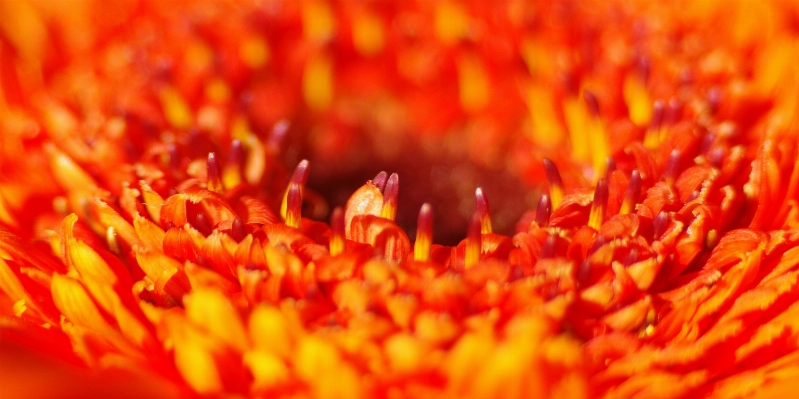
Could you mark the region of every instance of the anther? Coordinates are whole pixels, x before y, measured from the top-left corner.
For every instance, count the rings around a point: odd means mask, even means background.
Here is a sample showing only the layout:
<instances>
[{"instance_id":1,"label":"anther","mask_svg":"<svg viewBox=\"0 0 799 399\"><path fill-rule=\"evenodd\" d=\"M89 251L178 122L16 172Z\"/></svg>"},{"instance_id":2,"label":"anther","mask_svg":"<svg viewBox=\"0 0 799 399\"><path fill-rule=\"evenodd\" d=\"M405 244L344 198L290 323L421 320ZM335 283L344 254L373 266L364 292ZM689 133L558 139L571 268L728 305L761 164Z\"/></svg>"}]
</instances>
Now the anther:
<instances>
[{"instance_id":1,"label":"anther","mask_svg":"<svg viewBox=\"0 0 799 399\"><path fill-rule=\"evenodd\" d=\"M634 209L640 196L641 186L642 183L640 174L637 170L633 170L629 181L626 193L621 206L619 214L623 215L631 213Z\"/></svg>"},{"instance_id":2,"label":"anther","mask_svg":"<svg viewBox=\"0 0 799 399\"><path fill-rule=\"evenodd\" d=\"M296 228L300 228L301 222L301 216L302 196L299 184L291 184L286 196L286 211L285 224L290 227Z\"/></svg>"},{"instance_id":3,"label":"anther","mask_svg":"<svg viewBox=\"0 0 799 399\"><path fill-rule=\"evenodd\" d=\"M385 187L388 176L388 175L385 171L381 171L371 180L372 184L380 191L383 192Z\"/></svg>"},{"instance_id":4,"label":"anther","mask_svg":"<svg viewBox=\"0 0 799 399\"><path fill-rule=\"evenodd\" d=\"M290 126L290 123L286 120L281 120L274 125L270 135L266 144L268 149L273 152L277 152L285 139L287 133Z\"/></svg>"},{"instance_id":5,"label":"anther","mask_svg":"<svg viewBox=\"0 0 799 399\"><path fill-rule=\"evenodd\" d=\"M177 147L171 143L166 146L168 160L167 160L170 170L175 171L179 171L181 164L180 156L178 152Z\"/></svg>"},{"instance_id":6,"label":"anther","mask_svg":"<svg viewBox=\"0 0 799 399\"><path fill-rule=\"evenodd\" d=\"M663 123L665 107L662 101L658 100L653 105L652 116L649 127L645 134L644 141L645 147L652 149L656 148L661 143L661 130Z\"/></svg>"},{"instance_id":7,"label":"anther","mask_svg":"<svg viewBox=\"0 0 799 399\"><path fill-rule=\"evenodd\" d=\"M244 224L241 219L237 217L233 221L231 227L231 236L236 242L240 242L246 237L248 233Z\"/></svg>"},{"instance_id":8,"label":"anther","mask_svg":"<svg viewBox=\"0 0 799 399\"><path fill-rule=\"evenodd\" d=\"M663 175L663 179L668 186L673 186L677 177L679 171L680 159L681 155L679 149L674 149L670 154Z\"/></svg>"},{"instance_id":9,"label":"anther","mask_svg":"<svg viewBox=\"0 0 799 399\"><path fill-rule=\"evenodd\" d=\"M109 226L106 231L106 242L110 251L115 254L118 255L122 254L121 250L115 229L111 226Z\"/></svg>"},{"instance_id":10,"label":"anther","mask_svg":"<svg viewBox=\"0 0 799 399\"><path fill-rule=\"evenodd\" d=\"M418 262L426 262L430 261L431 254L432 230L433 217L431 205L428 203L424 203L421 208L418 215L416 237L414 247L414 260Z\"/></svg>"},{"instance_id":11,"label":"anther","mask_svg":"<svg viewBox=\"0 0 799 399\"><path fill-rule=\"evenodd\" d=\"M581 286L587 283L590 277L591 271L591 265L588 259L585 259L580 265L577 270L576 277L576 281L580 287Z\"/></svg>"},{"instance_id":12,"label":"anther","mask_svg":"<svg viewBox=\"0 0 799 399\"><path fill-rule=\"evenodd\" d=\"M196 215L194 224L197 230L206 236L210 235L212 231L212 227L209 221L202 211L199 211Z\"/></svg>"},{"instance_id":13,"label":"anther","mask_svg":"<svg viewBox=\"0 0 799 399\"><path fill-rule=\"evenodd\" d=\"M468 268L479 262L482 248L482 242L480 220L478 215L474 214L470 220L468 228L465 249L465 267Z\"/></svg>"},{"instance_id":14,"label":"anther","mask_svg":"<svg viewBox=\"0 0 799 399\"><path fill-rule=\"evenodd\" d=\"M547 158L543 158L543 162L549 187L549 193L552 210L557 209L565 193L563 182L558 169L554 163Z\"/></svg>"},{"instance_id":15,"label":"anther","mask_svg":"<svg viewBox=\"0 0 799 399\"><path fill-rule=\"evenodd\" d=\"M589 111L592 117L597 118L600 116L600 110L598 101L596 97L593 93L589 91L584 91L584 98Z\"/></svg>"},{"instance_id":16,"label":"anther","mask_svg":"<svg viewBox=\"0 0 799 399\"><path fill-rule=\"evenodd\" d=\"M535 221L538 226L544 227L548 225L551 212L551 206L549 196L545 194L542 194L538 202L536 213Z\"/></svg>"},{"instance_id":17,"label":"anther","mask_svg":"<svg viewBox=\"0 0 799 399\"><path fill-rule=\"evenodd\" d=\"M331 231L330 229L331 235L329 245L330 255L335 256L344 252L345 246L345 239L344 212L341 207L336 207L333 211L331 217L330 225Z\"/></svg>"},{"instance_id":18,"label":"anther","mask_svg":"<svg viewBox=\"0 0 799 399\"><path fill-rule=\"evenodd\" d=\"M722 100L723 94L721 90L717 87L712 87L707 93L706 98L710 113L715 114L718 110Z\"/></svg>"},{"instance_id":19,"label":"anther","mask_svg":"<svg viewBox=\"0 0 799 399\"><path fill-rule=\"evenodd\" d=\"M669 102L664 117L663 123L666 125L673 125L681 119L682 109L682 102L676 98L672 98Z\"/></svg>"},{"instance_id":20,"label":"anther","mask_svg":"<svg viewBox=\"0 0 799 399\"><path fill-rule=\"evenodd\" d=\"M399 180L397 173L392 173L385 186L383 197L383 205L381 211L381 217L391 220L395 219L397 211Z\"/></svg>"},{"instance_id":21,"label":"anther","mask_svg":"<svg viewBox=\"0 0 799 399\"><path fill-rule=\"evenodd\" d=\"M628 254L624 262L624 266L629 266L637 262L638 262L639 257L639 253L637 249L636 248L632 248Z\"/></svg>"},{"instance_id":22,"label":"anther","mask_svg":"<svg viewBox=\"0 0 799 399\"><path fill-rule=\"evenodd\" d=\"M241 170L244 158L244 151L243 146L240 140L234 139L231 144L228 154L227 161L224 166L222 178L224 186L228 188L232 188L241 183L242 179L242 175Z\"/></svg>"},{"instance_id":23,"label":"anther","mask_svg":"<svg viewBox=\"0 0 799 399\"><path fill-rule=\"evenodd\" d=\"M700 143L699 150L699 154L706 154L713 146L716 140L717 135L713 133L709 133L704 135Z\"/></svg>"},{"instance_id":24,"label":"anther","mask_svg":"<svg viewBox=\"0 0 799 399\"><path fill-rule=\"evenodd\" d=\"M492 233L492 225L490 215L490 210L488 201L481 188L479 187L475 190L476 204L476 210L477 214L480 219L481 227L481 234L487 234Z\"/></svg>"},{"instance_id":25,"label":"anther","mask_svg":"<svg viewBox=\"0 0 799 399\"><path fill-rule=\"evenodd\" d=\"M609 196L608 187L605 179L600 179L597 184L589 217L588 225L598 231L604 221L604 217L607 206L608 196Z\"/></svg>"},{"instance_id":26,"label":"anther","mask_svg":"<svg viewBox=\"0 0 799 399\"><path fill-rule=\"evenodd\" d=\"M539 259L545 259L552 258L555 256L557 248L557 238L558 238L557 234L550 233L547 237L544 243L541 248L540 254L539 255Z\"/></svg>"},{"instance_id":27,"label":"anther","mask_svg":"<svg viewBox=\"0 0 799 399\"><path fill-rule=\"evenodd\" d=\"M590 255L594 253L607 243L607 240L604 235L597 235L593 242L591 247L588 253L588 255Z\"/></svg>"},{"instance_id":28,"label":"anther","mask_svg":"<svg viewBox=\"0 0 799 399\"><path fill-rule=\"evenodd\" d=\"M307 181L308 173L309 161L305 160L301 160L298 164L291 176L291 183L297 184L303 187Z\"/></svg>"},{"instance_id":29,"label":"anther","mask_svg":"<svg viewBox=\"0 0 799 399\"><path fill-rule=\"evenodd\" d=\"M223 188L221 179L220 174L220 169L219 162L216 157L215 153L209 152L207 160L207 176L206 181L207 189L219 193L223 192L224 188Z\"/></svg>"},{"instance_id":30,"label":"anther","mask_svg":"<svg viewBox=\"0 0 799 399\"><path fill-rule=\"evenodd\" d=\"M658 100L653 103L652 117L650 124L650 129L657 131L662 127L663 122L665 114L665 106L663 102Z\"/></svg>"},{"instance_id":31,"label":"anther","mask_svg":"<svg viewBox=\"0 0 799 399\"><path fill-rule=\"evenodd\" d=\"M653 239L657 240L660 238L667 228L669 215L666 211L661 211L653 220L652 224L653 230Z\"/></svg>"},{"instance_id":32,"label":"anther","mask_svg":"<svg viewBox=\"0 0 799 399\"><path fill-rule=\"evenodd\" d=\"M281 204L281 214L286 220L288 217L287 212L288 198L288 194L292 187L296 187L299 191L301 202L301 194L308 177L308 169L309 163L306 159L299 162L292 175L289 182L288 187Z\"/></svg>"},{"instance_id":33,"label":"anther","mask_svg":"<svg viewBox=\"0 0 799 399\"><path fill-rule=\"evenodd\" d=\"M605 178L609 180L611 173L618 169L614 159L611 157L607 157L605 160L606 164L606 169Z\"/></svg>"}]
</instances>

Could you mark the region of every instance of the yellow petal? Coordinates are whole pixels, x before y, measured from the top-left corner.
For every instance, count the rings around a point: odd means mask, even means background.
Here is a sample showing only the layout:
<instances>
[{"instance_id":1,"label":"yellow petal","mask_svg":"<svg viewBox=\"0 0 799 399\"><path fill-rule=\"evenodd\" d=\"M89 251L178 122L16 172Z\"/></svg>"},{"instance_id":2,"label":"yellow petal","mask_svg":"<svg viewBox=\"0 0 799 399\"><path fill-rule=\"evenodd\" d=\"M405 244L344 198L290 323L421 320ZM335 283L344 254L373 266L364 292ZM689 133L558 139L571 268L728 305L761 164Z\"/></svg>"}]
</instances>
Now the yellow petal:
<instances>
[{"instance_id":1,"label":"yellow petal","mask_svg":"<svg viewBox=\"0 0 799 399\"><path fill-rule=\"evenodd\" d=\"M276 387L284 383L289 380L290 374L288 367L281 358L269 352L257 351L250 351L245 354L243 360L252 373L254 379L252 388L256 390L264 390Z\"/></svg>"},{"instance_id":2,"label":"yellow petal","mask_svg":"<svg viewBox=\"0 0 799 399\"><path fill-rule=\"evenodd\" d=\"M248 324L250 337L253 343L254 347L267 352L274 353L287 358L293 353L294 342L289 330L290 325L284 314L277 309L273 307L265 305L259 305L252 313Z\"/></svg>"},{"instance_id":3,"label":"yellow petal","mask_svg":"<svg viewBox=\"0 0 799 399\"><path fill-rule=\"evenodd\" d=\"M249 347L249 340L237 310L226 296L217 291L207 290L196 290L184 299L187 317L196 324L203 327L212 335L236 350L243 352Z\"/></svg>"}]
</instances>

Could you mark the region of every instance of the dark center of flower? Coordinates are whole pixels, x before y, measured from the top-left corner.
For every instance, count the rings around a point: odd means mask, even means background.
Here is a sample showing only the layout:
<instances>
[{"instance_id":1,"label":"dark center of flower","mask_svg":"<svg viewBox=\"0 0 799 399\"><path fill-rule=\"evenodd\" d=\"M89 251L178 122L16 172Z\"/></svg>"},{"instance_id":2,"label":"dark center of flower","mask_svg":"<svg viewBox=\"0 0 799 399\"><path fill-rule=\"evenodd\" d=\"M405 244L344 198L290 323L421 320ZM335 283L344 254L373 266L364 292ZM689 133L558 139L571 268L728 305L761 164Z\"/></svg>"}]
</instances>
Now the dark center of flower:
<instances>
[{"instance_id":1,"label":"dark center of flower","mask_svg":"<svg viewBox=\"0 0 799 399\"><path fill-rule=\"evenodd\" d=\"M299 159L308 159L312 165L307 186L324 198L326 207L314 207L318 212L303 212L309 217L326 221L334 207L345 204L351 194L381 170L400 175L400 187L396 223L408 233L416 231L418 209L425 203L430 203L434 211L434 243L453 246L465 237L469 219L475 211L475 189L481 186L491 204L491 218L495 232L506 235L513 235L516 223L524 211L535 207L540 191L523 184L516 173L507 168L505 158L501 156L495 161L477 163L463 150L452 144L447 137L436 138L432 144L408 140L398 144L390 151L374 150L379 146L367 137L359 137L339 154L322 153L314 149L314 143L297 144ZM492 148L486 150L504 154L506 149Z\"/></svg>"}]
</instances>

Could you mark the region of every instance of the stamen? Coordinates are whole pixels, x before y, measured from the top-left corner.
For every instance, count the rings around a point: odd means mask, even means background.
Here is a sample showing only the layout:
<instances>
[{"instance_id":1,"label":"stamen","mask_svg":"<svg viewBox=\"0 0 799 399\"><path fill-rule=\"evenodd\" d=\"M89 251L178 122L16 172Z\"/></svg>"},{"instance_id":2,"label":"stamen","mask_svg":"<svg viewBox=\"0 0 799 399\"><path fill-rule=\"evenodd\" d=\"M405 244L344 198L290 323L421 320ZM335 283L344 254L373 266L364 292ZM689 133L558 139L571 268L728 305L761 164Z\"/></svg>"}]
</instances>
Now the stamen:
<instances>
[{"instance_id":1,"label":"stamen","mask_svg":"<svg viewBox=\"0 0 799 399\"><path fill-rule=\"evenodd\" d=\"M675 98L673 98L669 101L667 110L666 110L663 123L668 126L673 125L681 119L682 115L682 102Z\"/></svg>"},{"instance_id":2,"label":"stamen","mask_svg":"<svg viewBox=\"0 0 799 399\"><path fill-rule=\"evenodd\" d=\"M284 141L288 130L291 124L286 120L279 120L273 127L271 133L268 138L267 144L267 148L274 153L278 152L280 147Z\"/></svg>"},{"instance_id":3,"label":"stamen","mask_svg":"<svg viewBox=\"0 0 799 399\"><path fill-rule=\"evenodd\" d=\"M309 161L305 160L301 160L298 164L291 176L291 182L301 186L304 186L307 181L308 173Z\"/></svg>"},{"instance_id":4,"label":"stamen","mask_svg":"<svg viewBox=\"0 0 799 399\"><path fill-rule=\"evenodd\" d=\"M285 223L287 226L299 229L301 224L301 215L302 197L300 185L292 183L286 195L286 212Z\"/></svg>"},{"instance_id":5,"label":"stamen","mask_svg":"<svg viewBox=\"0 0 799 399\"><path fill-rule=\"evenodd\" d=\"M594 253L607 243L607 240L604 235L597 235L595 238L593 243L588 253L588 255L590 255Z\"/></svg>"},{"instance_id":6,"label":"stamen","mask_svg":"<svg viewBox=\"0 0 799 399\"><path fill-rule=\"evenodd\" d=\"M706 133L703 137L700 143L699 148L699 154L706 154L713 146L716 140L717 136L713 133Z\"/></svg>"},{"instance_id":7,"label":"stamen","mask_svg":"<svg viewBox=\"0 0 799 399\"><path fill-rule=\"evenodd\" d=\"M109 226L106 231L106 242L110 251L119 256L122 252L117 238L117 234L113 226Z\"/></svg>"},{"instance_id":8,"label":"stamen","mask_svg":"<svg viewBox=\"0 0 799 399\"><path fill-rule=\"evenodd\" d=\"M383 204L381 212L381 217L391 220L395 219L397 211L398 194L399 186L399 179L397 173L392 173L385 186L383 197Z\"/></svg>"},{"instance_id":9,"label":"stamen","mask_svg":"<svg viewBox=\"0 0 799 399\"><path fill-rule=\"evenodd\" d=\"M241 219L237 217L233 221L231 227L231 236L236 242L240 242L246 237L248 233L244 224Z\"/></svg>"},{"instance_id":10,"label":"stamen","mask_svg":"<svg viewBox=\"0 0 799 399\"><path fill-rule=\"evenodd\" d=\"M468 268L479 262L481 253L482 244L481 239L482 239L481 234L480 220L478 215L474 214L470 220L468 228L465 250L465 267Z\"/></svg>"},{"instance_id":11,"label":"stamen","mask_svg":"<svg viewBox=\"0 0 799 399\"><path fill-rule=\"evenodd\" d=\"M666 167L663 174L663 179L669 186L673 186L677 177L679 171L680 157L681 155L679 149L674 149L670 154L669 158L667 162Z\"/></svg>"},{"instance_id":12,"label":"stamen","mask_svg":"<svg viewBox=\"0 0 799 399\"><path fill-rule=\"evenodd\" d=\"M652 117L650 124L650 129L657 131L662 127L665 115L665 107L664 103L660 100L656 100L653 104Z\"/></svg>"},{"instance_id":13,"label":"stamen","mask_svg":"<svg viewBox=\"0 0 799 399\"><path fill-rule=\"evenodd\" d=\"M639 253L637 249L633 248L634 249L631 249L626 258L624 262L624 266L629 266L637 262L638 262L639 257Z\"/></svg>"},{"instance_id":14,"label":"stamen","mask_svg":"<svg viewBox=\"0 0 799 399\"><path fill-rule=\"evenodd\" d=\"M433 215L431 205L428 203L424 203L421 208L418 216L416 238L414 246L414 260L418 262L426 262L430 261L431 255L432 231Z\"/></svg>"},{"instance_id":15,"label":"stamen","mask_svg":"<svg viewBox=\"0 0 799 399\"><path fill-rule=\"evenodd\" d=\"M642 183L640 174L637 170L633 170L629 181L627 189L619 214L623 215L631 213L634 209L640 197L641 185Z\"/></svg>"},{"instance_id":16,"label":"stamen","mask_svg":"<svg viewBox=\"0 0 799 399\"><path fill-rule=\"evenodd\" d=\"M384 190L388 176L388 175L385 171L381 171L371 180L372 184L377 187L381 194Z\"/></svg>"},{"instance_id":17,"label":"stamen","mask_svg":"<svg viewBox=\"0 0 799 399\"><path fill-rule=\"evenodd\" d=\"M544 227L548 225L551 212L551 206L549 196L543 193L538 202L535 221L538 226Z\"/></svg>"},{"instance_id":18,"label":"stamen","mask_svg":"<svg viewBox=\"0 0 799 399\"><path fill-rule=\"evenodd\" d=\"M241 170L244 158L244 151L243 146L240 140L234 139L231 143L226 164L223 168L223 173L222 178L224 186L229 189L236 186L242 182L242 175Z\"/></svg>"},{"instance_id":19,"label":"stamen","mask_svg":"<svg viewBox=\"0 0 799 399\"><path fill-rule=\"evenodd\" d=\"M598 101L596 97L593 93L589 91L584 91L584 98L589 111L592 117L596 118L600 118L600 110Z\"/></svg>"},{"instance_id":20,"label":"stamen","mask_svg":"<svg viewBox=\"0 0 799 399\"><path fill-rule=\"evenodd\" d=\"M180 156L178 152L177 147L171 143L166 146L167 154L167 163L171 171L179 171L181 164Z\"/></svg>"},{"instance_id":21,"label":"stamen","mask_svg":"<svg viewBox=\"0 0 799 399\"><path fill-rule=\"evenodd\" d=\"M281 216L285 219L287 219L287 212L288 194L292 187L296 186L300 193L300 197L301 199L301 194L308 177L308 170L309 162L306 160L301 160L297 166L291 176L286 193L285 192L281 206Z\"/></svg>"},{"instance_id":22,"label":"stamen","mask_svg":"<svg viewBox=\"0 0 799 399\"><path fill-rule=\"evenodd\" d=\"M552 161L547 158L543 158L543 162L547 177L549 188L549 194L551 202L551 209L556 209L559 205L565 193L563 182L557 167Z\"/></svg>"},{"instance_id":23,"label":"stamen","mask_svg":"<svg viewBox=\"0 0 799 399\"><path fill-rule=\"evenodd\" d=\"M669 216L667 212L661 211L653 220L652 224L653 230L653 239L658 240L665 231L668 223Z\"/></svg>"},{"instance_id":24,"label":"stamen","mask_svg":"<svg viewBox=\"0 0 799 399\"><path fill-rule=\"evenodd\" d=\"M555 256L557 248L557 241L558 235L550 233L541 248L541 251L539 255L539 259L545 259L552 258Z\"/></svg>"},{"instance_id":25,"label":"stamen","mask_svg":"<svg viewBox=\"0 0 799 399\"><path fill-rule=\"evenodd\" d=\"M663 123L665 106L662 101L658 100L653 103L652 116L650 125L645 134L644 143L644 147L651 149L656 148L659 144L661 140L661 128Z\"/></svg>"},{"instance_id":26,"label":"stamen","mask_svg":"<svg viewBox=\"0 0 799 399\"><path fill-rule=\"evenodd\" d=\"M611 157L607 157L605 161L606 165L605 178L609 180L611 173L617 170L617 166L613 158Z\"/></svg>"},{"instance_id":27,"label":"stamen","mask_svg":"<svg viewBox=\"0 0 799 399\"><path fill-rule=\"evenodd\" d=\"M597 184L594 194L594 197L589 217L588 225L598 231L604 221L605 211L606 210L609 193L607 184L605 179L600 179Z\"/></svg>"},{"instance_id":28,"label":"stamen","mask_svg":"<svg viewBox=\"0 0 799 399\"><path fill-rule=\"evenodd\" d=\"M199 232L206 236L210 235L212 231L212 227L209 221L202 211L197 213L195 220L195 226Z\"/></svg>"},{"instance_id":29,"label":"stamen","mask_svg":"<svg viewBox=\"0 0 799 399\"><path fill-rule=\"evenodd\" d=\"M707 152L706 158L709 165L715 167L713 168L721 169L723 165L723 161L725 160L726 150L723 146L715 147Z\"/></svg>"},{"instance_id":30,"label":"stamen","mask_svg":"<svg viewBox=\"0 0 799 399\"><path fill-rule=\"evenodd\" d=\"M214 152L209 152L207 160L207 180L206 178L207 189L221 194L224 190L220 176L220 168L218 160L217 160Z\"/></svg>"},{"instance_id":31,"label":"stamen","mask_svg":"<svg viewBox=\"0 0 799 399\"><path fill-rule=\"evenodd\" d=\"M331 235L329 245L330 255L335 256L344 252L345 246L345 235L344 216L344 212L341 207L337 207L332 211L330 226Z\"/></svg>"},{"instance_id":32,"label":"stamen","mask_svg":"<svg viewBox=\"0 0 799 399\"><path fill-rule=\"evenodd\" d=\"M599 104L595 95L589 91L584 91L584 98L591 117L588 123L588 139L589 151L591 158L592 166L595 172L594 176L604 175L605 161L610 154L610 150L600 112Z\"/></svg>"},{"instance_id":33,"label":"stamen","mask_svg":"<svg viewBox=\"0 0 799 399\"><path fill-rule=\"evenodd\" d=\"M722 100L723 94L721 90L717 87L712 87L707 93L706 97L709 110L711 114L715 114L718 110Z\"/></svg>"},{"instance_id":34,"label":"stamen","mask_svg":"<svg viewBox=\"0 0 799 399\"><path fill-rule=\"evenodd\" d=\"M490 215L490 210L488 201L481 188L479 187L475 190L476 202L476 212L480 219L481 225L481 234L487 234L492 233L492 225Z\"/></svg>"},{"instance_id":35,"label":"stamen","mask_svg":"<svg viewBox=\"0 0 799 399\"><path fill-rule=\"evenodd\" d=\"M580 265L577 270L576 276L575 276L578 286L581 286L588 282L591 272L591 265L588 259L585 259Z\"/></svg>"}]
</instances>

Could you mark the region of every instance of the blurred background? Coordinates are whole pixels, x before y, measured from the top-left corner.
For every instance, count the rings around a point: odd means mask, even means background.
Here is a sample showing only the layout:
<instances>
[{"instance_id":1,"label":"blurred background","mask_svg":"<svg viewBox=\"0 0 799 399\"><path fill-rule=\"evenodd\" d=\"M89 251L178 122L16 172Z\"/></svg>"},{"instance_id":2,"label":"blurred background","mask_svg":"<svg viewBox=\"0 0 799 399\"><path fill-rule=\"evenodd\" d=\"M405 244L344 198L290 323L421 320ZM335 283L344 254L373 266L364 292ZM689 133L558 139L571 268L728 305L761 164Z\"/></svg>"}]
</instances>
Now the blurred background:
<instances>
[{"instance_id":1,"label":"blurred background","mask_svg":"<svg viewBox=\"0 0 799 399\"><path fill-rule=\"evenodd\" d=\"M342 205L355 189L382 170L400 173L399 224L412 233L420 204L432 201L435 214L435 242L452 244L462 238L474 205L474 189L480 185L488 195L496 231L510 235L525 211L535 207L544 181L541 159L547 156L558 164L568 188L591 184L606 171L605 157L622 152L629 141L642 139L648 130L698 116L709 103L722 118L746 108L754 120L786 73L794 73L784 58L796 53L793 42L777 33L797 31L797 7L787 1L760 7L757 2L628 2L430 0L408 1L354 0L171 2L70 0L66 1L5 1L0 3L0 118L2 124L0 189L7 212L53 207L36 199L46 197L47 177L37 175L36 152L46 138L62 144L79 136L86 151L61 148L76 161L90 157L92 145L100 137L123 141L125 150L119 156L130 161L139 159L153 141L178 143L190 159L204 158L211 149L226 154L233 138L263 142L289 171L303 157L311 161L309 186L313 192L306 216L326 221L333 206ZM13 187L2 183L22 174L41 189ZM718 104L730 89L747 92L746 101ZM757 92L749 93L744 78L760 75ZM289 122L284 134L273 133L279 121ZM653 122L653 106L658 101L662 109Z\"/></svg>"}]
</instances>

